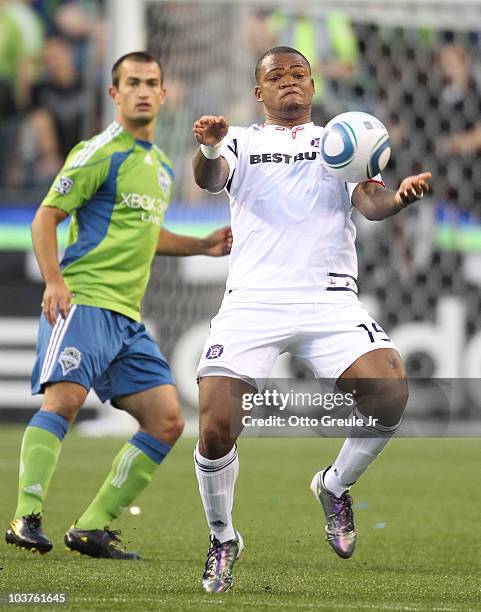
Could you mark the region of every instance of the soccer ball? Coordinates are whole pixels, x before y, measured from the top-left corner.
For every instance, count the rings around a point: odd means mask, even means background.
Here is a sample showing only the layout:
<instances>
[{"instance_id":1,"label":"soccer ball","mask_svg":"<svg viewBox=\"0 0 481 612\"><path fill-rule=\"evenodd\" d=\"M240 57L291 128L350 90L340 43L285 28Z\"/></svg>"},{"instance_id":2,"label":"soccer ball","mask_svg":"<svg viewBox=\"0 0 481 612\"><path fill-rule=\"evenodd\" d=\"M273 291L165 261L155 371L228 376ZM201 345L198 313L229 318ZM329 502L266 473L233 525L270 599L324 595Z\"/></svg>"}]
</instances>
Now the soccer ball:
<instances>
[{"instance_id":1,"label":"soccer ball","mask_svg":"<svg viewBox=\"0 0 481 612\"><path fill-rule=\"evenodd\" d=\"M329 173L338 180L355 183L363 182L379 174L387 164L391 153L389 135L384 125L373 116L362 112L347 112L338 115L329 121L325 127L321 141L321 157Z\"/></svg>"}]
</instances>

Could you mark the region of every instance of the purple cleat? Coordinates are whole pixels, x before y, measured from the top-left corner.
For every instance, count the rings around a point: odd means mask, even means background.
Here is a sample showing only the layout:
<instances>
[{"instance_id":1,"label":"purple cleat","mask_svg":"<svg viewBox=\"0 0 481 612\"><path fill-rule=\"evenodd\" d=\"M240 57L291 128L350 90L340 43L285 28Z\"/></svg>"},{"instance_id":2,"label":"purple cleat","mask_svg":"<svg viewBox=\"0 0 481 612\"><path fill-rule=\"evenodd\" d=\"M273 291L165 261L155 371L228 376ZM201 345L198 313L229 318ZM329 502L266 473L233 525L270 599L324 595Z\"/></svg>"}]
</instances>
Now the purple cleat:
<instances>
[{"instance_id":1,"label":"purple cleat","mask_svg":"<svg viewBox=\"0 0 481 612\"><path fill-rule=\"evenodd\" d=\"M219 593L228 591L231 587L233 582L232 569L236 561L244 548L243 541L238 531L236 539L221 543L211 534L210 543L204 573L202 579L202 587L205 592Z\"/></svg>"},{"instance_id":2,"label":"purple cleat","mask_svg":"<svg viewBox=\"0 0 481 612\"><path fill-rule=\"evenodd\" d=\"M338 498L324 487L323 479L324 473L330 468L326 468L320 472L316 473L313 478L310 487L314 495L323 507L326 517L326 525L325 527L326 539L334 551L342 558L349 558L353 554L356 541L356 535L352 507L352 498L345 492Z\"/></svg>"}]
</instances>

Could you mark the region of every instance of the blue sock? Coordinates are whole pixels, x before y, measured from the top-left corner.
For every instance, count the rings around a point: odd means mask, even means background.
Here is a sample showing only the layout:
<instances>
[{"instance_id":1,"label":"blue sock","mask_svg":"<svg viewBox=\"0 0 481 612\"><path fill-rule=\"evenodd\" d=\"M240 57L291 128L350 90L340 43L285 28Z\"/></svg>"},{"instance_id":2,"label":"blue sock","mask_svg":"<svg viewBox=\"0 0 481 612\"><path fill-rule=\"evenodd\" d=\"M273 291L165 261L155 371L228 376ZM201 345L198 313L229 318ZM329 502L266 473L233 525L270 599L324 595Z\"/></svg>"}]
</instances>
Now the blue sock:
<instances>
[{"instance_id":1,"label":"blue sock","mask_svg":"<svg viewBox=\"0 0 481 612\"><path fill-rule=\"evenodd\" d=\"M136 447L146 454L151 459L158 464L160 464L172 447L166 443L162 442L145 432L139 430L129 441L130 444Z\"/></svg>"},{"instance_id":2,"label":"blue sock","mask_svg":"<svg viewBox=\"0 0 481 612\"><path fill-rule=\"evenodd\" d=\"M68 430L69 424L67 420L62 415L40 409L31 419L28 426L34 426L48 431L56 436L62 442Z\"/></svg>"}]
</instances>

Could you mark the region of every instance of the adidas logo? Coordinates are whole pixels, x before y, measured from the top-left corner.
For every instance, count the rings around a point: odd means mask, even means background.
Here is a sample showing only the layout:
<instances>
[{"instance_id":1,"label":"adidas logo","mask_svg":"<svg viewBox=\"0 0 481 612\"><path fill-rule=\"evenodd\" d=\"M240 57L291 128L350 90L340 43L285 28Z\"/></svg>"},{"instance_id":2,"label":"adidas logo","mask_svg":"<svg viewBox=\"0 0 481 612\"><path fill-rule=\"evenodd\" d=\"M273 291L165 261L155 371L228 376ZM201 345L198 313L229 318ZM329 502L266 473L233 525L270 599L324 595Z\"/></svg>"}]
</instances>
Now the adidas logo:
<instances>
[{"instance_id":1,"label":"adidas logo","mask_svg":"<svg viewBox=\"0 0 481 612\"><path fill-rule=\"evenodd\" d=\"M39 496L43 496L43 490L42 486L39 482L38 484L29 485L29 486L24 488L24 492L28 493L32 493Z\"/></svg>"},{"instance_id":2,"label":"adidas logo","mask_svg":"<svg viewBox=\"0 0 481 612\"><path fill-rule=\"evenodd\" d=\"M144 163L148 165L153 165L153 163L154 163L150 154L147 154L144 158Z\"/></svg>"}]
</instances>

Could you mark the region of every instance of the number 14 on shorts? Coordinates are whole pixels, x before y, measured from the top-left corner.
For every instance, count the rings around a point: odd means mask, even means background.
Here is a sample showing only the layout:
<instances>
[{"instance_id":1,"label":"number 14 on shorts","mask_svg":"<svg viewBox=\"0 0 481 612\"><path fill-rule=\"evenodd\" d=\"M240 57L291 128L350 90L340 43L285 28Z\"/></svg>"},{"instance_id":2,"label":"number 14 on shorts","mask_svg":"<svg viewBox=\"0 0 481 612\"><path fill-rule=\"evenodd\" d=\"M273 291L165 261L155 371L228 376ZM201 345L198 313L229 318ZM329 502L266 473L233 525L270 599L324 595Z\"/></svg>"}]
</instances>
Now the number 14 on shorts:
<instances>
[{"instance_id":1,"label":"number 14 on shorts","mask_svg":"<svg viewBox=\"0 0 481 612\"><path fill-rule=\"evenodd\" d=\"M386 334L384 330L374 322L369 326L363 323L358 325L357 327L364 329L368 335L371 342L373 344L376 340L380 340L390 342L390 338ZM375 334L382 334L384 337L377 336L376 338Z\"/></svg>"}]
</instances>

